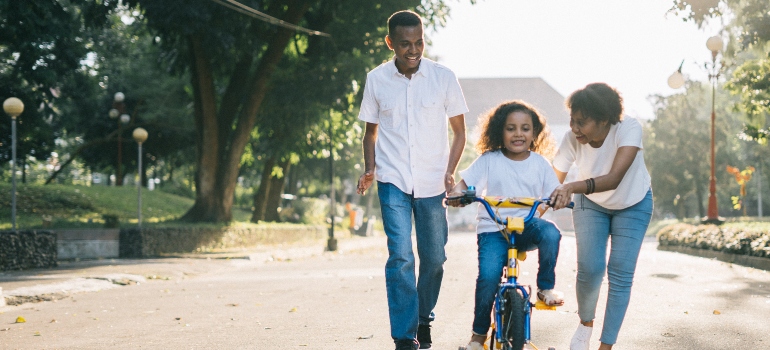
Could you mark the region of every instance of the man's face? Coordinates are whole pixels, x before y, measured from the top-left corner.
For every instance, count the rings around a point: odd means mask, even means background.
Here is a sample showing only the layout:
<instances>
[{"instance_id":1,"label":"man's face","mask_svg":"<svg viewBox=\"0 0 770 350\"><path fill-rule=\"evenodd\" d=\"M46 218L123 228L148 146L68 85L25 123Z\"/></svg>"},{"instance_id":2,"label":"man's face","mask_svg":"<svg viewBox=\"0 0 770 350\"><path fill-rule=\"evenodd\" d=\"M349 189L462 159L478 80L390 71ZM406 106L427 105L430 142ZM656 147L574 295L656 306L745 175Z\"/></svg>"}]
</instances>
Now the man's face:
<instances>
[{"instance_id":1,"label":"man's face","mask_svg":"<svg viewBox=\"0 0 770 350\"><path fill-rule=\"evenodd\" d=\"M396 65L398 69L402 74L409 75L417 71L422 55L424 49L423 28L420 26L397 26L391 35L386 36L386 42L389 48L394 51L396 58Z\"/></svg>"}]
</instances>

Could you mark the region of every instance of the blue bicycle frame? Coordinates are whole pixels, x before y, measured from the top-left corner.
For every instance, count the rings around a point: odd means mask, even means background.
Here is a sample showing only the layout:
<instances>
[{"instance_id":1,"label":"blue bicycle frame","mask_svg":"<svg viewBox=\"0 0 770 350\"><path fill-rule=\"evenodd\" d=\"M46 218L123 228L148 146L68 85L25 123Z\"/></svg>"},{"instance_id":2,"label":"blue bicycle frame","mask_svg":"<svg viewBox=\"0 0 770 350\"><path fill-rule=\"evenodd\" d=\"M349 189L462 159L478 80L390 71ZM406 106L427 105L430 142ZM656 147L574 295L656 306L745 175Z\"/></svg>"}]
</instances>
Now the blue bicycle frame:
<instances>
[{"instance_id":1,"label":"blue bicycle frame","mask_svg":"<svg viewBox=\"0 0 770 350\"><path fill-rule=\"evenodd\" d=\"M483 205L491 218L504 227L502 233L506 235L509 243L508 252L508 261L506 273L506 281L500 284L495 300L495 331L494 340L499 344L509 343L504 333L503 318L504 297L509 289L515 289L520 292L525 303L524 332L524 342L529 345L531 337L530 319L532 306L544 309L555 309L555 306L548 306L543 303L534 304L530 303L531 290L529 286L518 283L519 265L519 252L516 246L516 237L524 230L524 225L533 218L538 208L542 204L550 205L550 198L535 199L531 198L476 197L474 186L469 186L467 190L463 192L463 196L447 199L459 199L461 204L469 204L476 201ZM492 208L493 203L495 207L530 207L529 213L523 218L500 218ZM570 203L568 207L572 207L574 203ZM525 259L525 256L521 260Z\"/></svg>"}]
</instances>

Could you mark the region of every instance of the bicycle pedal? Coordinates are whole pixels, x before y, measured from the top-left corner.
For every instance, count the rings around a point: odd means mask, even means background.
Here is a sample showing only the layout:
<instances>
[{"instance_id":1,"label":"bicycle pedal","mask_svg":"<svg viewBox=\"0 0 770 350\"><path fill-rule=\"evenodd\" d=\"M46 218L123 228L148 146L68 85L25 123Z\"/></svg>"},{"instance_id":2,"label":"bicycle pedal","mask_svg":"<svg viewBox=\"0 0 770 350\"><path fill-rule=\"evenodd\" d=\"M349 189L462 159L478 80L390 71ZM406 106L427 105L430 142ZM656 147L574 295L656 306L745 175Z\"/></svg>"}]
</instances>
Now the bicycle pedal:
<instances>
[{"instance_id":1,"label":"bicycle pedal","mask_svg":"<svg viewBox=\"0 0 770 350\"><path fill-rule=\"evenodd\" d=\"M535 304L535 308L538 310L556 310L558 306L554 305L548 305L544 302L542 300L538 300Z\"/></svg>"}]
</instances>

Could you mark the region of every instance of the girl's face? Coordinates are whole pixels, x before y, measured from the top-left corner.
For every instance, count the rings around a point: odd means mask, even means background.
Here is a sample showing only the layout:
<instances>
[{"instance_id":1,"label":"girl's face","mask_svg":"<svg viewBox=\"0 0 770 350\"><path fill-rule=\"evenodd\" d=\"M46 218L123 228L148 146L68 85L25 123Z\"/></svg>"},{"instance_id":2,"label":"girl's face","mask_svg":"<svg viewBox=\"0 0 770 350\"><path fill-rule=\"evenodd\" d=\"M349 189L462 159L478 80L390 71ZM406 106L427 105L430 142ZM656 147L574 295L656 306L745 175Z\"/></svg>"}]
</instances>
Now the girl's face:
<instances>
[{"instance_id":1,"label":"girl's face","mask_svg":"<svg viewBox=\"0 0 770 350\"><path fill-rule=\"evenodd\" d=\"M593 147L597 148L602 145L609 131L609 123L605 121L598 122L591 118L585 117L580 111L576 111L571 114L570 124L571 130L575 135L577 140L580 144L589 144Z\"/></svg>"},{"instance_id":2,"label":"girl's face","mask_svg":"<svg viewBox=\"0 0 770 350\"><path fill-rule=\"evenodd\" d=\"M532 117L528 114L522 111L516 111L509 114L506 119L503 132L503 152L506 157L513 160L525 160L529 155L529 151L535 136Z\"/></svg>"}]
</instances>

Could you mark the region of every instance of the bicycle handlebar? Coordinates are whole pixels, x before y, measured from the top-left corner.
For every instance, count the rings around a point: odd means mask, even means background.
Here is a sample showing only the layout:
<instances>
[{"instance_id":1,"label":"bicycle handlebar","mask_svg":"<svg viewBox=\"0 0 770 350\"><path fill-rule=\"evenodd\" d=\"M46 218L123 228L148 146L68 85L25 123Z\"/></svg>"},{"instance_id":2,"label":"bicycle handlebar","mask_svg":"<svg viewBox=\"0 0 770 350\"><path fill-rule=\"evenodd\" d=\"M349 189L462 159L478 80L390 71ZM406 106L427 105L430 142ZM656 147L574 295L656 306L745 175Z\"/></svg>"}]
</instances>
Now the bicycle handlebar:
<instances>
[{"instance_id":1,"label":"bicycle handlebar","mask_svg":"<svg viewBox=\"0 0 770 350\"><path fill-rule=\"evenodd\" d=\"M524 219L525 223L531 220L540 204L545 204L550 206L550 198L513 197L476 197L475 186L469 186L467 190L463 191L463 196L448 197L444 200L460 200L460 203L464 205L470 204L477 201L483 205L491 218L501 225L507 225L507 219L503 219L496 215L490 202L493 201L495 207L530 207L529 213ZM566 207L570 209L574 207L574 203L570 202Z\"/></svg>"}]
</instances>

